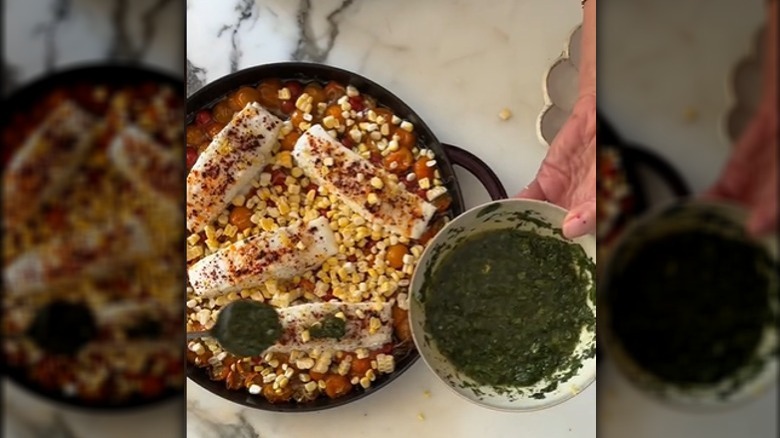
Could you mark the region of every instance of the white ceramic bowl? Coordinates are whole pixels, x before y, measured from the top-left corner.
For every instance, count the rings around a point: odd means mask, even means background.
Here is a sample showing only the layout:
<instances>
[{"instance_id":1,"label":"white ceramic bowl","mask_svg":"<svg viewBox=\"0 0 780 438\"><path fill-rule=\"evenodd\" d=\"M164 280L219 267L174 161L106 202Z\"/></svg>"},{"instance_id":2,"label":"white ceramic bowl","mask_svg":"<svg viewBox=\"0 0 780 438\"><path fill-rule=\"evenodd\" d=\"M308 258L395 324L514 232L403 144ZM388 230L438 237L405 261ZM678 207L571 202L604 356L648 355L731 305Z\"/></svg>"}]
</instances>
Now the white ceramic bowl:
<instances>
[{"instance_id":1,"label":"white ceramic bowl","mask_svg":"<svg viewBox=\"0 0 780 438\"><path fill-rule=\"evenodd\" d=\"M483 231L510 228L533 231L541 235L564 239L552 230L561 227L566 211L554 205L545 202L519 199L508 199L487 203L473 208L459 216L445 226L428 245L420 260L412 279L409 317L414 341L426 365L444 382L457 393L467 399L482 406L507 411L532 411L550 407L568 400L583 390L595 380L596 372L595 346L596 340L595 330L584 330L573 354L584 357L578 370L568 379L561 381L554 390L544 391L550 382L544 380L530 387L508 388L504 391L497 391L491 387L478 384L455 368L446 357L439 352L434 341L426 335L424 306L421 299L421 292L426 274L435 271L437 265L458 240ZM589 235L574 240L595 264L596 258L596 239ZM531 215L532 221L521 219L517 213ZM588 303L595 315L595 303L589 299ZM554 376L562 375L568 370L559 370ZM531 396L542 392L543 398Z\"/></svg>"},{"instance_id":2,"label":"white ceramic bowl","mask_svg":"<svg viewBox=\"0 0 780 438\"><path fill-rule=\"evenodd\" d=\"M605 299L602 306L602 314L598 321L598 332L609 358L614 361L618 368L635 386L654 397L673 406L694 411L729 408L754 398L769 388L777 380L778 364L777 351L778 343L776 327L768 323L761 339L752 359L757 359L721 381L711 385L700 385L696 387L680 387L661 380L647 372L629 356L611 330L609 302ZM733 204L699 200L678 200L659 207L629 226L615 244L612 254L606 265L604 280L600 293L608 293L610 279L619 261L624 259L636 246L649 239L671 232L706 228L739 238L745 238L742 230L747 217L745 209ZM777 236L766 236L758 242L765 247L772 258L776 261L778 256ZM775 294L772 307L776 318L778 314L777 279L775 276ZM736 385L737 389L733 391L728 388Z\"/></svg>"}]
</instances>

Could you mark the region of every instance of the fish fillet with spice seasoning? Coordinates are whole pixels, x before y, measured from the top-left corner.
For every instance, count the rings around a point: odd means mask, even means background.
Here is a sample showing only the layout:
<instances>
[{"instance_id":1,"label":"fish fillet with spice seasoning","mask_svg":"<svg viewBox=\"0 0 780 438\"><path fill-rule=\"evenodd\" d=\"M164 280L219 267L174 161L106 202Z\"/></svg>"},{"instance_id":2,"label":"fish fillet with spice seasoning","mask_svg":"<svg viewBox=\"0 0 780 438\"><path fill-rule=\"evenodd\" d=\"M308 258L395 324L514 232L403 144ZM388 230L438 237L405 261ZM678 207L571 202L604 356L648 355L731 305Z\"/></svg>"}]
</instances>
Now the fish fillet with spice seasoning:
<instances>
[{"instance_id":1,"label":"fish fillet with spice seasoning","mask_svg":"<svg viewBox=\"0 0 780 438\"><path fill-rule=\"evenodd\" d=\"M132 215L113 222L93 227L82 233L64 235L20 255L7 266L3 273L6 290L10 293L15 294L38 292L85 278L105 278L121 266L135 260L153 255L153 246L148 230L140 220Z\"/></svg>"},{"instance_id":2,"label":"fish fillet with spice seasoning","mask_svg":"<svg viewBox=\"0 0 780 438\"><path fill-rule=\"evenodd\" d=\"M178 235L169 231L180 228L183 211L180 200L184 187L182 179L184 167L181 158L166 149L147 134L134 126L129 126L117 133L108 148L108 156L111 163L139 193L147 200L146 205L154 235L157 236L159 246L166 244Z\"/></svg>"},{"instance_id":3,"label":"fish fillet with spice seasoning","mask_svg":"<svg viewBox=\"0 0 780 438\"><path fill-rule=\"evenodd\" d=\"M190 284L197 295L208 297L261 285L269 279L289 279L319 266L328 258L338 253L338 246L327 219L322 216L305 224L300 223L280 228L272 232L253 236L235 243L202 259L189 268L188 273Z\"/></svg>"},{"instance_id":4,"label":"fish fillet with spice seasoning","mask_svg":"<svg viewBox=\"0 0 780 438\"><path fill-rule=\"evenodd\" d=\"M298 165L311 180L324 187L341 198L350 208L370 222L379 224L391 232L417 240L426 229L429 221L436 211L436 207L410 192L403 186L390 178L390 173L365 159L330 136L321 125L314 125L298 140L292 153Z\"/></svg>"},{"instance_id":5,"label":"fish fillet with spice seasoning","mask_svg":"<svg viewBox=\"0 0 780 438\"><path fill-rule=\"evenodd\" d=\"M74 103L66 100L58 105L29 137L14 155L6 169L3 181L3 198L6 227L14 226L26 220L36 213L42 204L57 195L85 157L90 147L97 122L94 118Z\"/></svg>"},{"instance_id":6,"label":"fish fillet with spice seasoning","mask_svg":"<svg viewBox=\"0 0 780 438\"><path fill-rule=\"evenodd\" d=\"M278 137L282 121L253 101L236 114L232 119L215 137L193 166L187 177L187 228L193 233L200 232L221 213L230 202L246 188L265 165L272 148Z\"/></svg>"},{"instance_id":7,"label":"fish fillet with spice seasoning","mask_svg":"<svg viewBox=\"0 0 780 438\"><path fill-rule=\"evenodd\" d=\"M353 352L360 348L373 349L379 348L392 341L393 326L392 315L393 302L378 303L370 302L351 303L341 302L326 302L322 303L308 303L277 309L283 329L283 334L280 340L265 352L289 353L295 350L310 352L315 349L344 351ZM337 315L345 321L345 335L337 339L329 338L317 338L311 335L309 329L329 315Z\"/></svg>"}]
</instances>

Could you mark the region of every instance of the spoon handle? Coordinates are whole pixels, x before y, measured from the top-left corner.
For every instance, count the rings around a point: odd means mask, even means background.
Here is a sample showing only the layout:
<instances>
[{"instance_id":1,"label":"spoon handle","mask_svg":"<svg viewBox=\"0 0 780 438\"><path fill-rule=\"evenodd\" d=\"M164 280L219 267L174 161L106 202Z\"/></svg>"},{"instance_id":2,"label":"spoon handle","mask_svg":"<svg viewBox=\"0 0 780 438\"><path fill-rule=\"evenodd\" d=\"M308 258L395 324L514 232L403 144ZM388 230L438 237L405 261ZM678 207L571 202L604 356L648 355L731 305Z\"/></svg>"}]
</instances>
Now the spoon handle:
<instances>
[{"instance_id":1,"label":"spoon handle","mask_svg":"<svg viewBox=\"0 0 780 438\"><path fill-rule=\"evenodd\" d=\"M187 332L187 340L190 340L199 338L204 337L211 336L210 331L208 330L201 330L203 331L199 331Z\"/></svg>"}]
</instances>

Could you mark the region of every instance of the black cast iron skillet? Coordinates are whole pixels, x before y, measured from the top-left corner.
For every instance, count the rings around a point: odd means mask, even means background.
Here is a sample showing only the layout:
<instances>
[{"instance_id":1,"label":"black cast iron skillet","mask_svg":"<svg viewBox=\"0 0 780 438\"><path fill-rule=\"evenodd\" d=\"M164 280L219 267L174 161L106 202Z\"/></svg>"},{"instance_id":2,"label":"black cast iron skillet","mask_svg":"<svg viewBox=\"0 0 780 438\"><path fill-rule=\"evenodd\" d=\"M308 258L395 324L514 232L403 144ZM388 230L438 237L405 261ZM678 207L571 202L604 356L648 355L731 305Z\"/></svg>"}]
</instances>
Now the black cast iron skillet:
<instances>
[{"instance_id":1,"label":"black cast iron skillet","mask_svg":"<svg viewBox=\"0 0 780 438\"><path fill-rule=\"evenodd\" d=\"M0 133L8 126L13 126L15 115L33 111L36 104L41 102L54 91L83 84L117 86L139 85L150 82L169 86L174 90L182 92L180 97L184 98L184 82L182 78L175 77L170 74L144 66L116 63L98 63L80 65L45 75L14 91L3 102L3 110L0 119ZM168 390L155 397L136 397L117 402L103 400L89 401L73 397L65 397L58 391L45 390L27 377L25 367L10 367L5 359L1 362L3 375L27 390L64 406L78 408L90 411L99 411L112 412L145 407L183 395L183 385L181 390ZM2 158L0 166L4 167L13 153L3 139Z\"/></svg>"},{"instance_id":2,"label":"black cast iron skillet","mask_svg":"<svg viewBox=\"0 0 780 438\"><path fill-rule=\"evenodd\" d=\"M645 147L624 140L602 114L597 114L597 140L599 147L612 148L619 154L628 185L631 191L632 203L629 210L621 212L621 217L616 221L615 226L621 228L631 219L640 215L651 207L649 200L649 189L639 176L640 170L645 169L649 170L665 184L676 197L687 197L690 193L690 189L685 181L675 168L662 158Z\"/></svg>"},{"instance_id":3,"label":"black cast iron skillet","mask_svg":"<svg viewBox=\"0 0 780 438\"><path fill-rule=\"evenodd\" d=\"M453 199L450 211L453 217L465 212L462 194L452 166L457 164L472 173L486 188L492 199L502 199L508 197L505 189L493 171L481 160L469 152L458 147L441 143L420 116L400 99L378 84L360 75L341 69L321 64L294 62L284 62L251 67L223 77L207 85L191 95L187 101L186 120L189 125L198 111L212 106L223 97L244 85L255 85L265 79L297 80L305 82L315 80L324 83L333 80L345 85L353 85L364 94L374 97L380 105L388 107L396 114L414 124L418 141L435 152L442 179ZM396 357L396 370L392 374L379 376L368 390L356 389L342 398L330 399L321 397L312 402L304 403L293 402L272 404L260 395L251 395L245 390L228 390L223 381L210 381L206 369L187 364L187 376L212 393L239 404L262 410L289 412L315 411L343 405L364 397L380 389L399 376L415 362L420 355L413 349L403 357Z\"/></svg>"},{"instance_id":4,"label":"black cast iron skillet","mask_svg":"<svg viewBox=\"0 0 780 438\"><path fill-rule=\"evenodd\" d=\"M658 155L641 146L627 142L623 139L601 113L597 113L597 142L599 148L611 148L617 152L621 159L622 169L629 187L631 200L628 208L621 213L613 225L614 229L607 231L608 241L612 242L625 228L630 221L652 208L649 201L649 189L639 177L640 168L648 169L666 185L676 197L683 198L691 194L687 184L680 174L671 165ZM597 360L602 359L603 353L597 342Z\"/></svg>"}]
</instances>

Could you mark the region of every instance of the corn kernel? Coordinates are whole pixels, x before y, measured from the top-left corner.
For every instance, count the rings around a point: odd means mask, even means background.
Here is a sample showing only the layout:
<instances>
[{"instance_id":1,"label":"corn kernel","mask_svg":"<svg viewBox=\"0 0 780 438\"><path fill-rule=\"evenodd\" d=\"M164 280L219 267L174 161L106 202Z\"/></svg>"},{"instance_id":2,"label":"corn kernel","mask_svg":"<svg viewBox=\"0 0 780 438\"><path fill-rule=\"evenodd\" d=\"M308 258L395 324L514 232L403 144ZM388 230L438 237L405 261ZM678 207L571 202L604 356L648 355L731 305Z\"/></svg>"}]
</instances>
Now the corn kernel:
<instances>
[{"instance_id":1,"label":"corn kernel","mask_svg":"<svg viewBox=\"0 0 780 438\"><path fill-rule=\"evenodd\" d=\"M322 119L323 126L327 129L331 129L337 127L339 124L338 119L330 115L328 115Z\"/></svg>"},{"instance_id":2,"label":"corn kernel","mask_svg":"<svg viewBox=\"0 0 780 438\"><path fill-rule=\"evenodd\" d=\"M373 187L377 189L381 189L384 187L384 183L381 178L375 176L371 178L370 183Z\"/></svg>"},{"instance_id":3,"label":"corn kernel","mask_svg":"<svg viewBox=\"0 0 780 438\"><path fill-rule=\"evenodd\" d=\"M289 204L282 197L277 204L277 208L279 209L279 213L282 215L287 215L289 214L291 210Z\"/></svg>"},{"instance_id":4,"label":"corn kernel","mask_svg":"<svg viewBox=\"0 0 780 438\"><path fill-rule=\"evenodd\" d=\"M291 169L293 167L292 154L288 151L281 151L276 157L276 163L285 168Z\"/></svg>"},{"instance_id":5,"label":"corn kernel","mask_svg":"<svg viewBox=\"0 0 780 438\"><path fill-rule=\"evenodd\" d=\"M375 334L382 326L381 320L375 317L372 317L369 321L369 334Z\"/></svg>"},{"instance_id":6,"label":"corn kernel","mask_svg":"<svg viewBox=\"0 0 780 438\"><path fill-rule=\"evenodd\" d=\"M273 219L269 218L264 218L260 220L260 225L264 231L273 231L276 227L276 225Z\"/></svg>"}]
</instances>

